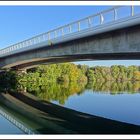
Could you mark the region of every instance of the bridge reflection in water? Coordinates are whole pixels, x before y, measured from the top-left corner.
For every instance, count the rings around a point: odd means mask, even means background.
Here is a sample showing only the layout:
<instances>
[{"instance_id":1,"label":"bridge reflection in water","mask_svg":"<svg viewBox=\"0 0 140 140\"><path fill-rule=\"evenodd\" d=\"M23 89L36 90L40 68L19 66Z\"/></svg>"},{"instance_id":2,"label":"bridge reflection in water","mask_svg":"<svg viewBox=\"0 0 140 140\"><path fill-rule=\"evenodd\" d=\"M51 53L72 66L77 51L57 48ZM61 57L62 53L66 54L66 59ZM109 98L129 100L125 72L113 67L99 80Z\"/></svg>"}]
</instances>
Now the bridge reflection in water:
<instances>
[{"instance_id":1,"label":"bridge reflection in water","mask_svg":"<svg viewBox=\"0 0 140 140\"><path fill-rule=\"evenodd\" d=\"M51 103L44 101L42 101L32 95L31 95L27 93L9 93L5 94L1 93L0 98L1 108L3 108L0 112L1 116L2 115L11 122L27 134L140 134L140 127L138 126L120 122L96 116L90 115L69 109L55 105Z\"/></svg>"},{"instance_id":2,"label":"bridge reflection in water","mask_svg":"<svg viewBox=\"0 0 140 140\"><path fill-rule=\"evenodd\" d=\"M21 123L17 120L11 116L6 112L4 110L0 110L0 114L9 121L13 124L20 129L26 134L33 134L35 133L31 130L29 129L31 128L27 128L26 126L23 126L25 125Z\"/></svg>"}]
</instances>

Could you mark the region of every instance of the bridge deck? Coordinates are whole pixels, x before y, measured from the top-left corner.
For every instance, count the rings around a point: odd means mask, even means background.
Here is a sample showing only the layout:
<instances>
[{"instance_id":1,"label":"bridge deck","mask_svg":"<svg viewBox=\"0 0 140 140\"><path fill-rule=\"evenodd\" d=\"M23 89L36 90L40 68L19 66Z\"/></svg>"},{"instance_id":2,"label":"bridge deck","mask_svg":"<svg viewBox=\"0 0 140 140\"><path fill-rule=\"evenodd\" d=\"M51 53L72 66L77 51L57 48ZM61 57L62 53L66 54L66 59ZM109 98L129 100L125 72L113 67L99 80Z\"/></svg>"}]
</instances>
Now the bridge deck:
<instances>
[{"instance_id":1,"label":"bridge deck","mask_svg":"<svg viewBox=\"0 0 140 140\"><path fill-rule=\"evenodd\" d=\"M137 9L140 9L140 6L124 6L120 7L114 7L105 11L95 14L85 18L58 28L39 35L26 40L10 46L1 50L0 51L0 58L13 54L35 49L38 48L49 46L51 46L55 44L66 42L72 40L81 38L102 33L131 26L135 25L140 24L140 10L137 11Z\"/></svg>"}]
</instances>

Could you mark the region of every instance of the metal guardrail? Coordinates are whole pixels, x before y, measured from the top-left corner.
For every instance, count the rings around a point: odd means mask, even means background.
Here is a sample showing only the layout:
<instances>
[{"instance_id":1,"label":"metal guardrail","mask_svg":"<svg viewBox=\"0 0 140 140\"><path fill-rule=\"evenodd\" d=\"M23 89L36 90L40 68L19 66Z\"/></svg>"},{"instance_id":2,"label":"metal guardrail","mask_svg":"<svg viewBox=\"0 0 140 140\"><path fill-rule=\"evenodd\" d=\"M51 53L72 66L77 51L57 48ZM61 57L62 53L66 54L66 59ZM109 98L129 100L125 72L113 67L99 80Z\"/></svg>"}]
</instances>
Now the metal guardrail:
<instances>
[{"instance_id":1,"label":"metal guardrail","mask_svg":"<svg viewBox=\"0 0 140 140\"><path fill-rule=\"evenodd\" d=\"M65 35L69 35L73 33L82 31L87 29L94 28L94 27L103 25L107 23L111 22L128 17L131 17L137 14L140 14L140 6L117 6L112 8L101 12L90 16L85 18L71 23L53 30L47 32L34 37L27 40L25 40L16 44L10 46L1 50L0 51L0 56L2 56L20 49L32 46L43 42L48 41L48 45L53 39L59 38L61 37L62 39Z\"/></svg>"}]
</instances>

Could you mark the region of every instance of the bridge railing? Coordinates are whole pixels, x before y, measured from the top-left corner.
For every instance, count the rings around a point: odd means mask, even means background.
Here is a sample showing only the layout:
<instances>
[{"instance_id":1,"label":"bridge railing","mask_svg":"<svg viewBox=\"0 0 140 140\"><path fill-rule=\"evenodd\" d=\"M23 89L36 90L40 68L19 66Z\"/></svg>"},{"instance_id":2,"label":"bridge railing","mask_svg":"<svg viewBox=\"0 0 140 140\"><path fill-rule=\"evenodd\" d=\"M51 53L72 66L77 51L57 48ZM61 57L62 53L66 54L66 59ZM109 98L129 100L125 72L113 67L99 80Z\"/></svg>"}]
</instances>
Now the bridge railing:
<instances>
[{"instance_id":1,"label":"bridge railing","mask_svg":"<svg viewBox=\"0 0 140 140\"><path fill-rule=\"evenodd\" d=\"M29 47L36 44L41 43L45 41L48 41L48 44L52 42L50 41L57 38L64 37L65 35L69 35L73 33L82 31L88 29L93 28L99 26L107 24L105 23L113 22L117 20L129 17L131 17L137 14L140 14L140 6L117 6L112 8L101 12L90 16L85 18L71 23L53 30L47 32L34 37L27 40L25 40L21 42L10 46L1 50L0 51L0 56L4 56L16 50L18 50L22 48Z\"/></svg>"},{"instance_id":2,"label":"bridge railing","mask_svg":"<svg viewBox=\"0 0 140 140\"><path fill-rule=\"evenodd\" d=\"M9 121L13 124L20 129L26 134L35 134L35 132L34 132L29 128L28 128L23 124L18 121L11 116L7 114L9 113L7 113L2 110L0 110L0 114Z\"/></svg>"}]
</instances>

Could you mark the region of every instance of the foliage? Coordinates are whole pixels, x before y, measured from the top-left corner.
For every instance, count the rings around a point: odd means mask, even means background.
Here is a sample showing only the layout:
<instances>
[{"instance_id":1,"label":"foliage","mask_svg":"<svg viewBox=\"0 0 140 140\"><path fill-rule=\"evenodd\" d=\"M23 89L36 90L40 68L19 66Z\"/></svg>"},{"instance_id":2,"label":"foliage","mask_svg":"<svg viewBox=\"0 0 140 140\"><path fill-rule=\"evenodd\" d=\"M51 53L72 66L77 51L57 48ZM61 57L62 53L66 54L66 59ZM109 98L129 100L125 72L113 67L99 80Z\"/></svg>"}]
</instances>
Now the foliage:
<instances>
[{"instance_id":1,"label":"foliage","mask_svg":"<svg viewBox=\"0 0 140 140\"><path fill-rule=\"evenodd\" d=\"M139 86L138 82L140 81L140 67L136 66L132 66L126 67L122 65L114 65L110 67L100 66L90 67L86 65L78 65L71 63L61 63L63 64L41 65L38 67L28 70L27 73L20 73L13 71L6 71L0 74L0 85L1 90L7 90L12 89L20 91L21 90L27 89L27 91L31 92L36 91L35 93L43 92L44 87L46 89L45 93L50 94L53 98L54 90L55 88L58 93L56 94L66 94L64 91L68 94L62 99L67 99L69 93L73 94L78 92L80 94L82 90L77 86L82 85L81 87L85 87L89 89L93 89L97 91L110 91L113 93L127 89L130 91L138 90ZM50 99L49 95L43 95L45 96L49 99ZM131 81L136 86L132 86ZM64 100L62 101L63 100L59 101L64 103ZM49 88L47 87L52 87L53 85L53 88ZM69 87L69 91L67 88L65 87Z\"/></svg>"},{"instance_id":2,"label":"foliage","mask_svg":"<svg viewBox=\"0 0 140 140\"><path fill-rule=\"evenodd\" d=\"M5 91L12 89L16 89L17 87L18 80L16 74L16 72L14 71L4 71L6 72L2 72L0 75L0 90L5 90L3 91L7 90Z\"/></svg>"}]
</instances>

